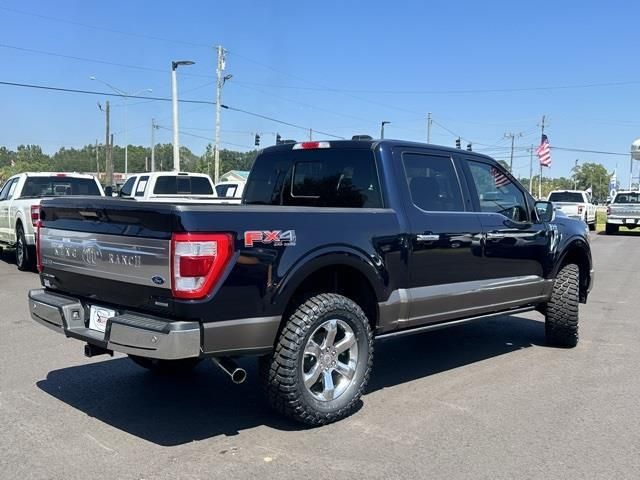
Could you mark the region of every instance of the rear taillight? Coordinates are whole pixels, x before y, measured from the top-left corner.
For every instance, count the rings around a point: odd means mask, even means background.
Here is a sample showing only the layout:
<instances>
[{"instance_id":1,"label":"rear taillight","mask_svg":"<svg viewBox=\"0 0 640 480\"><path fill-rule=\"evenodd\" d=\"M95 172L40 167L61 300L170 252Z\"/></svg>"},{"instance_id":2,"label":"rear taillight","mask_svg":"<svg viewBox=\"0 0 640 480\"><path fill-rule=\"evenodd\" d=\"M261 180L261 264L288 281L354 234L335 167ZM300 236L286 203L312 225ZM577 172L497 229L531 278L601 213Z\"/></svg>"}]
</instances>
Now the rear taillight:
<instances>
[{"instance_id":1,"label":"rear taillight","mask_svg":"<svg viewBox=\"0 0 640 480\"><path fill-rule=\"evenodd\" d=\"M37 269L39 273L42 273L43 269L42 261L41 256L41 241L40 236L41 228L42 224L40 220L38 220L35 226L35 237L36 249Z\"/></svg>"},{"instance_id":2,"label":"rear taillight","mask_svg":"<svg viewBox=\"0 0 640 480\"><path fill-rule=\"evenodd\" d=\"M31 220L32 226L35 228L37 226L38 222L40 219L40 205L32 205L30 210L31 214Z\"/></svg>"},{"instance_id":3,"label":"rear taillight","mask_svg":"<svg viewBox=\"0 0 640 480\"><path fill-rule=\"evenodd\" d=\"M233 250L233 243L231 235L218 233L204 234L183 233L173 235L171 245L172 291L175 298L196 299L205 297L211 292L232 256Z\"/></svg>"},{"instance_id":4,"label":"rear taillight","mask_svg":"<svg viewBox=\"0 0 640 480\"><path fill-rule=\"evenodd\" d=\"M610 215L611 211L611 210L610 206L607 206L607 210L606 211L607 215Z\"/></svg>"},{"instance_id":5,"label":"rear taillight","mask_svg":"<svg viewBox=\"0 0 640 480\"><path fill-rule=\"evenodd\" d=\"M306 142L296 143L291 149L296 150L317 149L330 148L330 142L308 141L310 142Z\"/></svg>"},{"instance_id":6,"label":"rear taillight","mask_svg":"<svg viewBox=\"0 0 640 480\"><path fill-rule=\"evenodd\" d=\"M583 210L583 206L578 206L578 214L581 214Z\"/></svg>"}]
</instances>

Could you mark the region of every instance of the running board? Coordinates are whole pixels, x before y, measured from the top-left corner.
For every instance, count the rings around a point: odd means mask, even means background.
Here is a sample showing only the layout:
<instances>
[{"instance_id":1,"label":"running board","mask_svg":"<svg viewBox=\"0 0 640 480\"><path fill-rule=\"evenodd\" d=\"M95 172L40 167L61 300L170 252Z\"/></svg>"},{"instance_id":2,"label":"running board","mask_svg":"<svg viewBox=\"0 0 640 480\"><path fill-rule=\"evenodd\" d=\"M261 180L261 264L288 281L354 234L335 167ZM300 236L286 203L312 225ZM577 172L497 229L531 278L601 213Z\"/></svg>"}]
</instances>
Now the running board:
<instances>
[{"instance_id":1,"label":"running board","mask_svg":"<svg viewBox=\"0 0 640 480\"><path fill-rule=\"evenodd\" d=\"M535 310L535 306L530 306L488 314L461 319L436 323L418 327L394 331L375 336L375 339L382 339L420 333L437 330L453 326L461 325L481 320L527 312Z\"/></svg>"}]
</instances>

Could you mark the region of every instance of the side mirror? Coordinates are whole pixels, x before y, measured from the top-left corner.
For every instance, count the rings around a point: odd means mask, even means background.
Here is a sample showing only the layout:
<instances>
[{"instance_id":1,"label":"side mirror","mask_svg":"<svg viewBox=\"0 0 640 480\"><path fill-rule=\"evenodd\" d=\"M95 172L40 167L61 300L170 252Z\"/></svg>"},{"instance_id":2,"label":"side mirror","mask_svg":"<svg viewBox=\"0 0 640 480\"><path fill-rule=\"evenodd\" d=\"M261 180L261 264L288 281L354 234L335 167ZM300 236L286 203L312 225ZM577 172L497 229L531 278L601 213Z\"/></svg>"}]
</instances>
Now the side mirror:
<instances>
[{"instance_id":1,"label":"side mirror","mask_svg":"<svg viewBox=\"0 0 640 480\"><path fill-rule=\"evenodd\" d=\"M541 222L547 223L552 221L555 217L555 210L552 202L546 201L536 201L535 206L538 217Z\"/></svg>"},{"instance_id":2,"label":"side mirror","mask_svg":"<svg viewBox=\"0 0 640 480\"><path fill-rule=\"evenodd\" d=\"M110 197L113 195L113 187L111 186L107 186L104 188L105 196Z\"/></svg>"}]
</instances>

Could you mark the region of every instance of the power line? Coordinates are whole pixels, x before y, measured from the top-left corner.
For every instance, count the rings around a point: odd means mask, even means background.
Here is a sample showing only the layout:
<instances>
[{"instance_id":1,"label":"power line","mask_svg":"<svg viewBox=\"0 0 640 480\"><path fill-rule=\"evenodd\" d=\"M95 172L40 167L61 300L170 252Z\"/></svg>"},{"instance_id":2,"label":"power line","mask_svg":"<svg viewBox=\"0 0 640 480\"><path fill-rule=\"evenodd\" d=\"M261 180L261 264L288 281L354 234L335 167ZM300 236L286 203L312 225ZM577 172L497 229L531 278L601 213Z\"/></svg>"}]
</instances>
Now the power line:
<instances>
[{"instance_id":1,"label":"power line","mask_svg":"<svg viewBox=\"0 0 640 480\"><path fill-rule=\"evenodd\" d=\"M591 153L607 155L624 156L629 157L630 153L611 152L580 149L572 148L567 148L552 146L551 149L556 150L585 153Z\"/></svg>"},{"instance_id":2,"label":"power line","mask_svg":"<svg viewBox=\"0 0 640 480\"><path fill-rule=\"evenodd\" d=\"M171 101L171 98L165 97L144 96L138 95L128 95L111 92L103 92L99 91L75 89L32 84L13 82L0 81L0 85L4 85L53 91L69 93L74 93L103 96L132 98L156 101ZM184 103L215 105L215 102L203 100L192 100L180 99L177 101Z\"/></svg>"},{"instance_id":3,"label":"power line","mask_svg":"<svg viewBox=\"0 0 640 480\"><path fill-rule=\"evenodd\" d=\"M43 85L28 84L15 82L0 81L0 85L14 86L18 87L40 89L50 91L54 91L68 93L72 93L107 96L114 97L122 97L143 99L148 100L171 101L171 98L161 97L155 97L135 95L122 95L110 92L105 92L55 87ZM269 116L235 107L225 105L221 105L221 107L229 110L260 118L277 123L300 129L307 131L312 130L317 133L330 137L340 139L344 139L344 137L336 135L319 130L285 121L274 118ZM189 100L179 99L178 101L184 103L211 105L215 105L215 102L203 100Z\"/></svg>"}]
</instances>

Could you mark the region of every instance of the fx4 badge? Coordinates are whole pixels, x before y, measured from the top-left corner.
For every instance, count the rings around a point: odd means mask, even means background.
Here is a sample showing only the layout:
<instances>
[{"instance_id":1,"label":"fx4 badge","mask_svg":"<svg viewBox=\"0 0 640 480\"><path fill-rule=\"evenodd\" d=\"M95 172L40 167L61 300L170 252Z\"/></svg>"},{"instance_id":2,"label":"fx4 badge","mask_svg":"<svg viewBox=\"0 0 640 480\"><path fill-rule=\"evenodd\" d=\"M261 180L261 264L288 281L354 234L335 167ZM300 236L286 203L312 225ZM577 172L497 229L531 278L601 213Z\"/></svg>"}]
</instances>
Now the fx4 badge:
<instances>
[{"instance_id":1,"label":"fx4 badge","mask_svg":"<svg viewBox=\"0 0 640 480\"><path fill-rule=\"evenodd\" d=\"M246 247L253 247L255 243L272 244L275 246L295 246L296 242L296 237L295 230L291 230L283 231L275 230L273 231L246 231L244 234L244 243Z\"/></svg>"}]
</instances>

